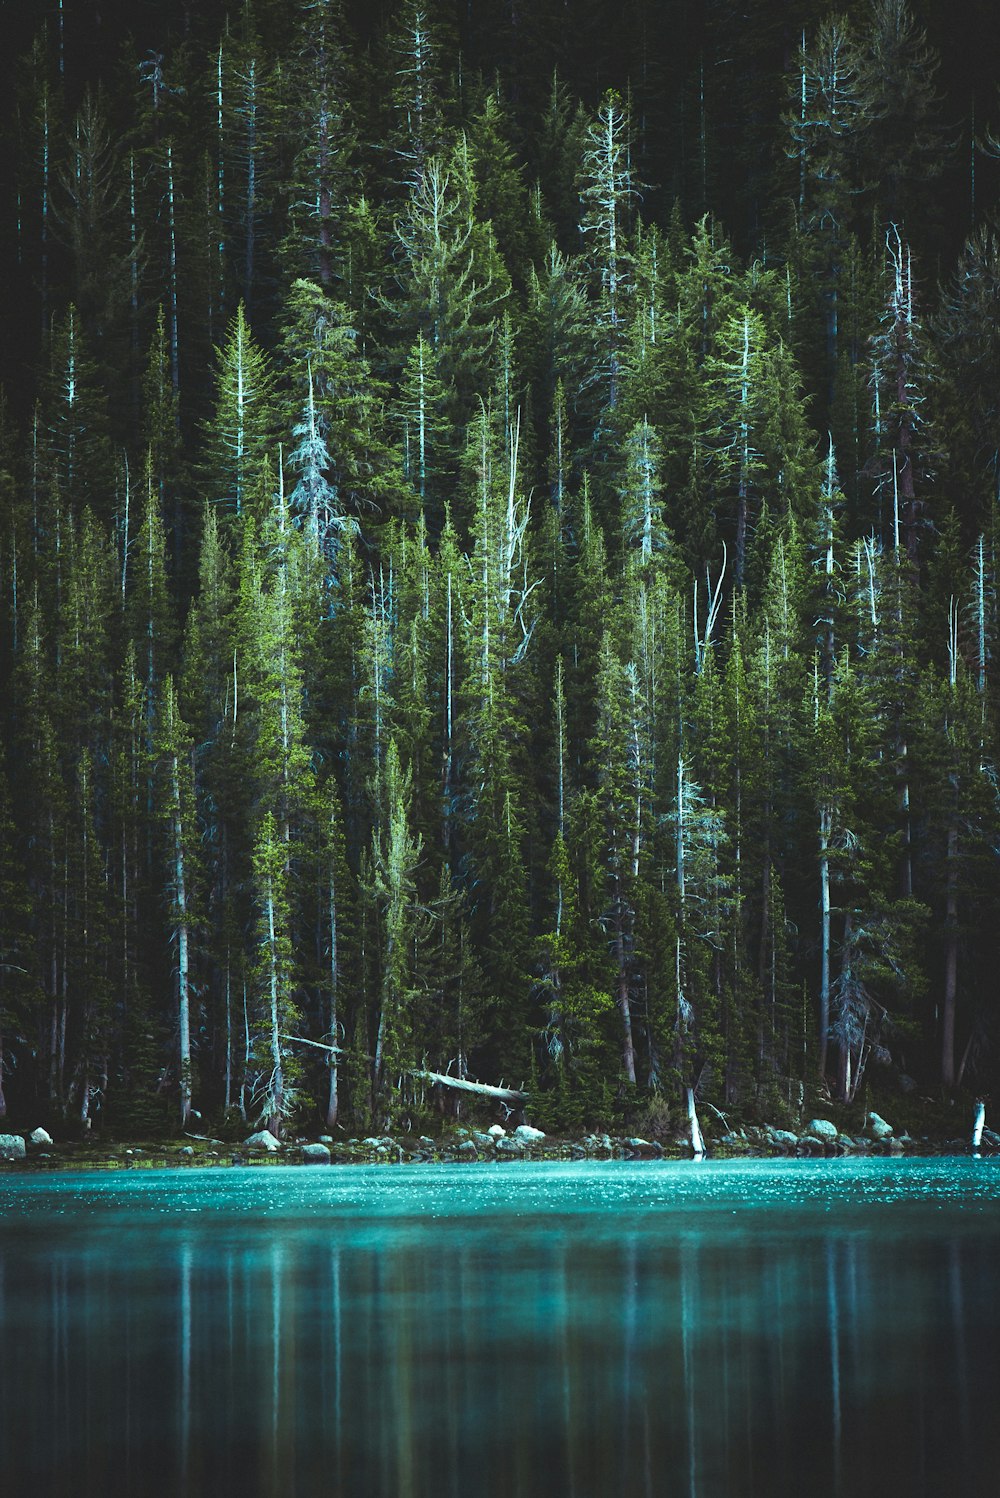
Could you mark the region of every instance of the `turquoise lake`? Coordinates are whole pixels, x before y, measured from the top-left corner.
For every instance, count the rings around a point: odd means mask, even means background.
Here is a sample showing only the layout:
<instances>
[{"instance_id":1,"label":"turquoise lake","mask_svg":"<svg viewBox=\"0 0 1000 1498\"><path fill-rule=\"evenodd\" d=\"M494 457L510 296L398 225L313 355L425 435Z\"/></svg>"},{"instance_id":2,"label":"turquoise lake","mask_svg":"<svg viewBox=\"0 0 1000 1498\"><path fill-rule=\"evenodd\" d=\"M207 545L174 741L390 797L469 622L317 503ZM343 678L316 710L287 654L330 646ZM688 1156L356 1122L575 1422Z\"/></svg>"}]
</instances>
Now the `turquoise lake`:
<instances>
[{"instance_id":1,"label":"turquoise lake","mask_svg":"<svg viewBox=\"0 0 1000 1498\"><path fill-rule=\"evenodd\" d=\"M188 1495L347 1498L601 1498L634 1494L659 1498L876 1498L1000 1492L1000 1160L942 1159L204 1169L2 1175L0 1190L0 1492L13 1495Z\"/></svg>"}]
</instances>

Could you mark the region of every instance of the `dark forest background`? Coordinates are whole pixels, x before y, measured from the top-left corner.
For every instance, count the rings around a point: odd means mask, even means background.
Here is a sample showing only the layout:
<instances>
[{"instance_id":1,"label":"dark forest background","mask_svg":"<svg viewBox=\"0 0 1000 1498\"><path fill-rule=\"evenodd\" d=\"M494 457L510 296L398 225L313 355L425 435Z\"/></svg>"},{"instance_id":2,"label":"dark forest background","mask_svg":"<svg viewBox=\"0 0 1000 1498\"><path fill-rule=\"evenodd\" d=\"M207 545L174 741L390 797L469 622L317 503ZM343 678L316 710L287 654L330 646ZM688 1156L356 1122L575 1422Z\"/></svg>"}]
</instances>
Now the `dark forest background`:
<instances>
[{"instance_id":1,"label":"dark forest background","mask_svg":"<svg viewBox=\"0 0 1000 1498\"><path fill-rule=\"evenodd\" d=\"M1000 1065L997 730L1000 429L1000 33L992 5L654 0L166 3L42 0L0 5L0 379L0 1115L61 1128L139 1133L191 1125L192 1108L214 1127L422 1127L451 1102L433 1074L526 1087L534 1123L667 1128L688 1089L727 1117L791 1119L817 1095L843 1101L988 1093Z\"/></svg>"}]
</instances>

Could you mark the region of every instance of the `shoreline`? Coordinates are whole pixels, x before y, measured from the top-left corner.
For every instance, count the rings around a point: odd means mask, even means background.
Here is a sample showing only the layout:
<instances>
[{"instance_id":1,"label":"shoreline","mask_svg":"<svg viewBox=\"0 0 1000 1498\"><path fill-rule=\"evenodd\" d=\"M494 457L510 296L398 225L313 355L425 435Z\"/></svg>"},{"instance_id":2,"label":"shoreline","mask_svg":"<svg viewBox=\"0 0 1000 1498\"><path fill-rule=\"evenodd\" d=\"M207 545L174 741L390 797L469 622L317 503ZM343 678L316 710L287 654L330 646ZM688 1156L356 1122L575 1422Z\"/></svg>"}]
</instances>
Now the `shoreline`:
<instances>
[{"instance_id":1,"label":"shoreline","mask_svg":"<svg viewBox=\"0 0 1000 1498\"><path fill-rule=\"evenodd\" d=\"M677 1139L650 1140L636 1136L550 1136L522 1143L507 1137L498 1139L471 1131L457 1131L441 1139L383 1136L349 1140L302 1139L276 1146L206 1138L181 1142L169 1141L50 1143L41 1148L28 1145L22 1155L0 1159L0 1174L65 1170L78 1172L168 1168L223 1169L248 1165L337 1166L368 1165L575 1162L651 1162L667 1160L802 1159L863 1158L868 1156L930 1158L945 1156L1000 1154L1000 1140L985 1138L979 1150L973 1150L971 1139L898 1136L839 1135L832 1139L754 1127L708 1142L704 1156L695 1156L689 1141Z\"/></svg>"}]
</instances>

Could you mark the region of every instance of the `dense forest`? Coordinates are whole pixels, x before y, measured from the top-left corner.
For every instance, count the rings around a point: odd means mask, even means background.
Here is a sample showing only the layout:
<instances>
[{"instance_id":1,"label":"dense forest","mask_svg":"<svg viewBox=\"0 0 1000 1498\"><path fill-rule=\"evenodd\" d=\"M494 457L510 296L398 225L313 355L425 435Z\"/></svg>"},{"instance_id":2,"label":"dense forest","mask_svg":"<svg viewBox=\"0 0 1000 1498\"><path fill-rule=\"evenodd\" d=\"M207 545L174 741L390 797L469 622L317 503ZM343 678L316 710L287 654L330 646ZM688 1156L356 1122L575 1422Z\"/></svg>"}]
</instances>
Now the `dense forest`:
<instances>
[{"instance_id":1,"label":"dense forest","mask_svg":"<svg viewBox=\"0 0 1000 1498\"><path fill-rule=\"evenodd\" d=\"M123 1132L262 1121L272 1128L422 1126L456 1098L431 1073L526 1088L544 1127L670 1119L688 1088L728 1116L781 1118L809 1097L989 1089L1000 1065L1000 810L997 781L1000 414L1000 125L990 6L863 0L834 13L816 0L561 0L231 1L42 0L3 8L0 509L0 1115Z\"/></svg>"}]
</instances>

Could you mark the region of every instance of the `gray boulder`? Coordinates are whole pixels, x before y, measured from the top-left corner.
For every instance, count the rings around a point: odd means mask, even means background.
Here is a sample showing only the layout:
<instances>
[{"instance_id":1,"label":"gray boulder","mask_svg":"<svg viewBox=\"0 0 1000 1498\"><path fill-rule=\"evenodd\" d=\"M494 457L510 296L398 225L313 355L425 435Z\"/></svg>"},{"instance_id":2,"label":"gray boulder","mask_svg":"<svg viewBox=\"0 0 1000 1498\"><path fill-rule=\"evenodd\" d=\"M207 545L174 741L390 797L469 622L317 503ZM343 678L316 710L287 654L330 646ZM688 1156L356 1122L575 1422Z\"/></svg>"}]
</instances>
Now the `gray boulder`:
<instances>
[{"instance_id":1,"label":"gray boulder","mask_svg":"<svg viewBox=\"0 0 1000 1498\"><path fill-rule=\"evenodd\" d=\"M0 1160L11 1160L24 1159L26 1154L25 1142L23 1136L10 1134L0 1134Z\"/></svg>"},{"instance_id":2,"label":"gray boulder","mask_svg":"<svg viewBox=\"0 0 1000 1498\"><path fill-rule=\"evenodd\" d=\"M307 1143L302 1146L302 1154L303 1162L307 1164L330 1164L331 1152L325 1143L317 1142L315 1143Z\"/></svg>"},{"instance_id":3,"label":"gray boulder","mask_svg":"<svg viewBox=\"0 0 1000 1498\"><path fill-rule=\"evenodd\" d=\"M878 1141L883 1141L892 1138L895 1130L881 1116L874 1112L869 1112L866 1119L866 1129L872 1138Z\"/></svg>"},{"instance_id":4,"label":"gray boulder","mask_svg":"<svg viewBox=\"0 0 1000 1498\"><path fill-rule=\"evenodd\" d=\"M816 1118L810 1121L806 1127L806 1134L830 1143L834 1142L838 1135L838 1130L835 1124L828 1120Z\"/></svg>"},{"instance_id":5,"label":"gray boulder","mask_svg":"<svg viewBox=\"0 0 1000 1498\"><path fill-rule=\"evenodd\" d=\"M776 1128L771 1128L769 1132L770 1139L773 1144L783 1149L794 1149L798 1142L798 1138L794 1133L788 1130Z\"/></svg>"},{"instance_id":6,"label":"gray boulder","mask_svg":"<svg viewBox=\"0 0 1000 1498\"><path fill-rule=\"evenodd\" d=\"M38 1127L29 1135L27 1141L29 1145L40 1147L51 1145L53 1141L49 1133L43 1127Z\"/></svg>"},{"instance_id":7,"label":"gray boulder","mask_svg":"<svg viewBox=\"0 0 1000 1498\"><path fill-rule=\"evenodd\" d=\"M475 1143L471 1138L463 1141L458 1145L457 1151L458 1157L463 1160L474 1160L478 1159L478 1151Z\"/></svg>"},{"instance_id":8,"label":"gray boulder","mask_svg":"<svg viewBox=\"0 0 1000 1498\"><path fill-rule=\"evenodd\" d=\"M662 1146L657 1142L652 1142L640 1137L633 1137L625 1140L626 1148L632 1156L642 1158L662 1158Z\"/></svg>"},{"instance_id":9,"label":"gray boulder","mask_svg":"<svg viewBox=\"0 0 1000 1498\"><path fill-rule=\"evenodd\" d=\"M513 1156L520 1156L522 1153L522 1148L518 1142L514 1139L505 1138L497 1140L495 1148L497 1154Z\"/></svg>"},{"instance_id":10,"label":"gray boulder","mask_svg":"<svg viewBox=\"0 0 1000 1498\"><path fill-rule=\"evenodd\" d=\"M514 1137L522 1146L536 1144L542 1142L546 1137L544 1132L527 1125L519 1125L514 1133Z\"/></svg>"},{"instance_id":11,"label":"gray boulder","mask_svg":"<svg viewBox=\"0 0 1000 1498\"><path fill-rule=\"evenodd\" d=\"M827 1143L814 1135L806 1134L799 1140L796 1151L797 1155L820 1156L824 1155Z\"/></svg>"},{"instance_id":12,"label":"gray boulder","mask_svg":"<svg viewBox=\"0 0 1000 1498\"><path fill-rule=\"evenodd\" d=\"M245 1140L245 1147L270 1153L278 1151L281 1147L277 1138L269 1130L259 1130Z\"/></svg>"}]
</instances>

